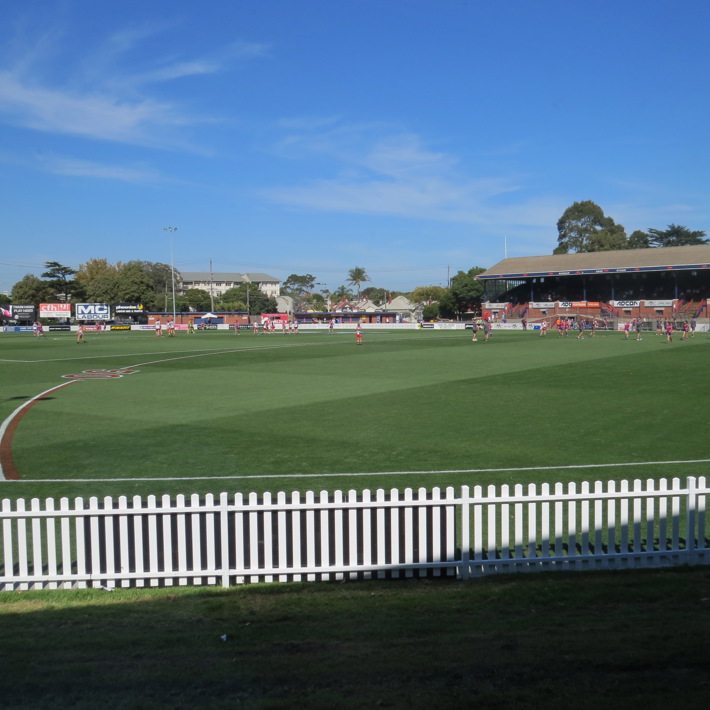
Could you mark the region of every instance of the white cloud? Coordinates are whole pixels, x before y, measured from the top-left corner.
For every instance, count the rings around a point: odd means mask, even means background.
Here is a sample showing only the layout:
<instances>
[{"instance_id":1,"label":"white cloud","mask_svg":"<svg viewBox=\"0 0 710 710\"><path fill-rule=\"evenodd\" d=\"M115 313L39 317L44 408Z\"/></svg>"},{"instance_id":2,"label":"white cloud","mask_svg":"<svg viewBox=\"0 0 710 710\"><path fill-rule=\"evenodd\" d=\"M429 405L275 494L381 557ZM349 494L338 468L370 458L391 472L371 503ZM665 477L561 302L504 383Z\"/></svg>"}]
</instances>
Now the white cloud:
<instances>
[{"instance_id":1,"label":"white cloud","mask_svg":"<svg viewBox=\"0 0 710 710\"><path fill-rule=\"evenodd\" d=\"M12 63L0 70L0 120L26 129L145 146L206 152L188 143L183 131L188 127L217 121L216 117L194 115L176 101L156 100L145 90L148 85L224 72L232 68L236 60L267 55L267 45L239 41L214 51L208 57L188 58L171 56L153 58L136 70L129 54L139 43L155 39L155 35L166 30L165 26L146 26L126 29L102 40L83 54L78 68L65 63L61 78L56 75L56 67L62 65L62 50L68 38L59 32L39 37L33 45L13 52Z\"/></svg>"},{"instance_id":2,"label":"white cloud","mask_svg":"<svg viewBox=\"0 0 710 710\"><path fill-rule=\"evenodd\" d=\"M13 74L5 71L0 73L0 111L14 124L40 131L79 135L89 138L140 144L167 145L166 137L161 137L150 131L159 127L186 126L191 120L168 104L148 100L128 102L115 97L95 93L80 95L29 85Z\"/></svg>"},{"instance_id":3,"label":"white cloud","mask_svg":"<svg viewBox=\"0 0 710 710\"><path fill-rule=\"evenodd\" d=\"M557 219L558 204L551 208L550 199L540 203L522 198L520 181L508 176L472 176L467 174L456 157L445 152L430 150L419 137L412 133L394 132L379 124L351 125L313 118L307 121L281 123L289 128L305 126L304 132L291 131L278 142L276 150L280 156L292 159L311 160L316 156L333 161L334 177L260 190L260 196L270 202L297 208L356 214L383 215L484 225L496 225L508 223L533 224L550 224L551 214Z\"/></svg>"},{"instance_id":4,"label":"white cloud","mask_svg":"<svg viewBox=\"0 0 710 710\"><path fill-rule=\"evenodd\" d=\"M56 155L43 158L40 164L43 169L54 174L122 181L132 183L150 183L161 182L166 179L155 171L145 166L136 166L130 167L124 166L103 164L69 157Z\"/></svg>"}]
</instances>

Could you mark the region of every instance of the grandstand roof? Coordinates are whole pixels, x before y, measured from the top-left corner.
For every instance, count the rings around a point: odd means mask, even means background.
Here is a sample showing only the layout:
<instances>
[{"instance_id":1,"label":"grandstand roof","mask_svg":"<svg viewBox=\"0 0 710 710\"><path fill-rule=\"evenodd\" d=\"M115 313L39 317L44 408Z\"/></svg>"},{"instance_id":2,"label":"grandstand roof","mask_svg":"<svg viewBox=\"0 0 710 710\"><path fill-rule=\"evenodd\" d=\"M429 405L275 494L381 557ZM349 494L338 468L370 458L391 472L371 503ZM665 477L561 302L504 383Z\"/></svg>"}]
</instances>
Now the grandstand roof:
<instances>
[{"instance_id":1,"label":"grandstand roof","mask_svg":"<svg viewBox=\"0 0 710 710\"><path fill-rule=\"evenodd\" d=\"M705 269L710 270L710 244L679 247L653 248L553 255L507 258L478 275L478 279L510 279L543 276L560 276L624 272Z\"/></svg>"}]
</instances>

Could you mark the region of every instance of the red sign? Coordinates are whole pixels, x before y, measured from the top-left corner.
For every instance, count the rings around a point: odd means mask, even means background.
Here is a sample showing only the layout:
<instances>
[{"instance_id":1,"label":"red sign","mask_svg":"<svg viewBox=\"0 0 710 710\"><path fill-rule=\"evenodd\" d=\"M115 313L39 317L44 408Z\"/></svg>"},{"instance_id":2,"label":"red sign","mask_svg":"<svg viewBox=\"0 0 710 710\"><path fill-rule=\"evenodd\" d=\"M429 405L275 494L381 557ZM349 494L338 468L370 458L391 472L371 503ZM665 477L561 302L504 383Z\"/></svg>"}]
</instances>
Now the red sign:
<instances>
[{"instance_id":1,"label":"red sign","mask_svg":"<svg viewBox=\"0 0 710 710\"><path fill-rule=\"evenodd\" d=\"M39 317L44 318L67 318L71 317L72 304L68 303L41 303L39 306Z\"/></svg>"}]
</instances>

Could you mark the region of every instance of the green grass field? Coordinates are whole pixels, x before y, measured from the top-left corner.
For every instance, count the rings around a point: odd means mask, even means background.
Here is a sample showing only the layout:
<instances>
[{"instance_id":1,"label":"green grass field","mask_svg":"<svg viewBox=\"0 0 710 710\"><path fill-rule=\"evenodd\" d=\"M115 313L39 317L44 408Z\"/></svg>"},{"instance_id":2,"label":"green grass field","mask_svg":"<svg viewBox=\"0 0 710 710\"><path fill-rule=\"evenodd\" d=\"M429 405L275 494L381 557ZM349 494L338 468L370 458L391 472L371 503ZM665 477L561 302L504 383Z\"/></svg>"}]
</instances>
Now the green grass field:
<instances>
[{"instance_id":1,"label":"green grass field","mask_svg":"<svg viewBox=\"0 0 710 710\"><path fill-rule=\"evenodd\" d=\"M77 381L39 400L18 423L11 442L13 461L21 480L4 483L1 497L343 489L661 477L706 475L708 454L702 412L710 338L704 334L670 345L651 332L640 343L613 332L582 340L527 332L497 332L490 342L472 343L467 331L366 332L364 346L356 347L352 332L257 335L214 331L157 340L151 333L86 334L87 344L77 344L72 334L50 333L40 341L25 333L0 336L1 421L29 399L68 381L61 376L96 369L134 368L139 371L119 379Z\"/></svg>"}]
</instances>

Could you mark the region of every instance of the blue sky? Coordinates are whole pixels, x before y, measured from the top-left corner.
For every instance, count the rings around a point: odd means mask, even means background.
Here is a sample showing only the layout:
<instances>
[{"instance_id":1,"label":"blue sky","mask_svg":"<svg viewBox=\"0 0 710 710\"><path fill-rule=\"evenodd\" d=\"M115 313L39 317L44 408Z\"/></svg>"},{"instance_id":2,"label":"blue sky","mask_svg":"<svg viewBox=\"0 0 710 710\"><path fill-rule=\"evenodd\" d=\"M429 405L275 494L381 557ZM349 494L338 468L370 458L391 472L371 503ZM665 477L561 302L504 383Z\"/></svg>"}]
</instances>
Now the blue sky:
<instances>
[{"instance_id":1,"label":"blue sky","mask_svg":"<svg viewBox=\"0 0 710 710\"><path fill-rule=\"evenodd\" d=\"M26 273L40 274L49 259L76 267L88 259L170 261L171 243L164 226L177 226L172 242L174 265L183 271L223 271L312 274L330 289L344 283L349 268L366 267L374 286L400 290L446 282L447 274L477 266L488 267L507 256L550 254L557 243L556 221L573 201L593 199L628 232L675 223L710 231L708 93L710 3L697 1L443 0L101 0L4 0L0 32L0 291L6 291Z\"/></svg>"}]
</instances>

